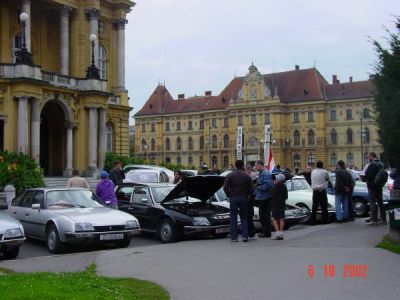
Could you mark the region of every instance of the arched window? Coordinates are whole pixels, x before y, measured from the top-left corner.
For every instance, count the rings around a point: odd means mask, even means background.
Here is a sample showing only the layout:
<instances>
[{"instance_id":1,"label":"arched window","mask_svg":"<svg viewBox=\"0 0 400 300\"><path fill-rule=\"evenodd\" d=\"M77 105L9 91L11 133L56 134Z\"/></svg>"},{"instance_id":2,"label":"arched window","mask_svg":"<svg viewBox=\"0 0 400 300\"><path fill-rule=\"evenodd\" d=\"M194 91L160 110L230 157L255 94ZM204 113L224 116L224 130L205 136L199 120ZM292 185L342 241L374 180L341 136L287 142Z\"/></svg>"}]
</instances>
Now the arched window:
<instances>
[{"instance_id":1,"label":"arched window","mask_svg":"<svg viewBox=\"0 0 400 300\"><path fill-rule=\"evenodd\" d=\"M193 157L191 156L189 156L188 160L188 164L191 168L193 165Z\"/></svg>"},{"instance_id":2,"label":"arched window","mask_svg":"<svg viewBox=\"0 0 400 300\"><path fill-rule=\"evenodd\" d=\"M293 134L293 138L294 144L295 146L299 146L300 144L300 132L297 130L295 130Z\"/></svg>"},{"instance_id":3,"label":"arched window","mask_svg":"<svg viewBox=\"0 0 400 300\"><path fill-rule=\"evenodd\" d=\"M188 150L193 150L193 139L194 138L190 137L188 139Z\"/></svg>"},{"instance_id":4,"label":"arched window","mask_svg":"<svg viewBox=\"0 0 400 300\"><path fill-rule=\"evenodd\" d=\"M337 164L337 157L336 153L332 153L331 155L330 162L331 160L331 165L334 166Z\"/></svg>"},{"instance_id":5,"label":"arched window","mask_svg":"<svg viewBox=\"0 0 400 300\"><path fill-rule=\"evenodd\" d=\"M100 45L99 44L98 51L98 67L99 71L100 79L106 79L106 52L104 46Z\"/></svg>"},{"instance_id":6,"label":"arched window","mask_svg":"<svg viewBox=\"0 0 400 300\"><path fill-rule=\"evenodd\" d=\"M203 166L202 165L204 161L202 154L199 158L199 166Z\"/></svg>"},{"instance_id":7,"label":"arched window","mask_svg":"<svg viewBox=\"0 0 400 300\"><path fill-rule=\"evenodd\" d=\"M352 166L354 162L354 158L352 153L351 152L347 154L347 164L348 166Z\"/></svg>"},{"instance_id":8,"label":"arched window","mask_svg":"<svg viewBox=\"0 0 400 300\"><path fill-rule=\"evenodd\" d=\"M211 162L212 160L211 165L217 164L217 156L212 156Z\"/></svg>"},{"instance_id":9,"label":"arched window","mask_svg":"<svg viewBox=\"0 0 400 300\"><path fill-rule=\"evenodd\" d=\"M142 139L141 143L142 151L142 152L146 152L147 148L147 143L145 139Z\"/></svg>"},{"instance_id":10,"label":"arched window","mask_svg":"<svg viewBox=\"0 0 400 300\"><path fill-rule=\"evenodd\" d=\"M228 168L229 166L229 156L225 155L227 156L224 156L223 160L223 164L224 168Z\"/></svg>"},{"instance_id":11,"label":"arched window","mask_svg":"<svg viewBox=\"0 0 400 300\"><path fill-rule=\"evenodd\" d=\"M348 128L346 133L347 139L347 143L349 144L353 143L353 132L351 128Z\"/></svg>"},{"instance_id":12,"label":"arched window","mask_svg":"<svg viewBox=\"0 0 400 300\"><path fill-rule=\"evenodd\" d=\"M295 156L293 158L294 162L294 166L296 167L300 167L301 163L301 159L299 154L297 153L293 155Z\"/></svg>"},{"instance_id":13,"label":"arched window","mask_svg":"<svg viewBox=\"0 0 400 300\"><path fill-rule=\"evenodd\" d=\"M364 143L370 143L370 132L369 128L366 127L364 130L363 135L364 139Z\"/></svg>"},{"instance_id":14,"label":"arched window","mask_svg":"<svg viewBox=\"0 0 400 300\"><path fill-rule=\"evenodd\" d=\"M113 128L110 122L106 123L106 152L113 152Z\"/></svg>"},{"instance_id":15,"label":"arched window","mask_svg":"<svg viewBox=\"0 0 400 300\"><path fill-rule=\"evenodd\" d=\"M310 152L307 157L307 161L309 165L314 165L315 163L315 154L311 152Z\"/></svg>"},{"instance_id":16,"label":"arched window","mask_svg":"<svg viewBox=\"0 0 400 300\"><path fill-rule=\"evenodd\" d=\"M166 137L165 144L166 151L170 151L170 140L171 139L167 138Z\"/></svg>"},{"instance_id":17,"label":"arched window","mask_svg":"<svg viewBox=\"0 0 400 300\"><path fill-rule=\"evenodd\" d=\"M151 150L151 151L155 151L155 140L153 137L151 140L151 148L150 146Z\"/></svg>"},{"instance_id":18,"label":"arched window","mask_svg":"<svg viewBox=\"0 0 400 300\"><path fill-rule=\"evenodd\" d=\"M204 136L201 136L199 140L199 146L200 150L203 150L204 148Z\"/></svg>"},{"instance_id":19,"label":"arched window","mask_svg":"<svg viewBox=\"0 0 400 300\"><path fill-rule=\"evenodd\" d=\"M179 136L176 141L176 150L182 150L182 144L181 139Z\"/></svg>"},{"instance_id":20,"label":"arched window","mask_svg":"<svg viewBox=\"0 0 400 300\"><path fill-rule=\"evenodd\" d=\"M229 135L227 134L225 134L223 140L223 144L224 148L229 148Z\"/></svg>"},{"instance_id":21,"label":"arched window","mask_svg":"<svg viewBox=\"0 0 400 300\"><path fill-rule=\"evenodd\" d=\"M311 128L308 132L308 145L314 145L315 143L315 134L313 130Z\"/></svg>"},{"instance_id":22,"label":"arched window","mask_svg":"<svg viewBox=\"0 0 400 300\"><path fill-rule=\"evenodd\" d=\"M176 130L179 131L181 130L181 123L179 120L176 124Z\"/></svg>"},{"instance_id":23,"label":"arched window","mask_svg":"<svg viewBox=\"0 0 400 300\"><path fill-rule=\"evenodd\" d=\"M217 144L218 140L216 135L213 135L211 141L212 148L215 149L217 148Z\"/></svg>"},{"instance_id":24,"label":"arched window","mask_svg":"<svg viewBox=\"0 0 400 300\"><path fill-rule=\"evenodd\" d=\"M166 163L171 163L171 158L170 157L166 157L165 160Z\"/></svg>"},{"instance_id":25,"label":"arched window","mask_svg":"<svg viewBox=\"0 0 400 300\"><path fill-rule=\"evenodd\" d=\"M331 132L330 137L331 135L331 144L336 145L337 143L337 133L335 129L332 129Z\"/></svg>"},{"instance_id":26,"label":"arched window","mask_svg":"<svg viewBox=\"0 0 400 300\"><path fill-rule=\"evenodd\" d=\"M180 165L181 163L181 158L179 155L177 158L177 164Z\"/></svg>"},{"instance_id":27,"label":"arched window","mask_svg":"<svg viewBox=\"0 0 400 300\"><path fill-rule=\"evenodd\" d=\"M16 55L17 51L20 51L22 44L21 33L16 33L18 34L15 34L12 40L11 50L12 58L12 63L16 63Z\"/></svg>"}]
</instances>

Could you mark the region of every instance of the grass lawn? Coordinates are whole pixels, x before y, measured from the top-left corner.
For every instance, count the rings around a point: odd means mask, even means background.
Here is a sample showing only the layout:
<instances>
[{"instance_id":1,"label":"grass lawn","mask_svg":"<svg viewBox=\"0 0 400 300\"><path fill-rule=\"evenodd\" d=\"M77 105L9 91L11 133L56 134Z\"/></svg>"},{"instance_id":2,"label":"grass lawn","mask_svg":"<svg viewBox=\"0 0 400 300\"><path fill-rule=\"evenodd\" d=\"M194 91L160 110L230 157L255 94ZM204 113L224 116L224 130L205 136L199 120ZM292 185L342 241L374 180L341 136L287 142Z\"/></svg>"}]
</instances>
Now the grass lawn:
<instances>
[{"instance_id":1,"label":"grass lawn","mask_svg":"<svg viewBox=\"0 0 400 300\"><path fill-rule=\"evenodd\" d=\"M96 299L169 299L168 293L161 287L151 282L132 279L123 279L100 277L95 274L95 266L93 265L83 272L69 273L14 273L4 269L0 269L0 284L1 298L6 299Z\"/></svg>"},{"instance_id":2,"label":"grass lawn","mask_svg":"<svg viewBox=\"0 0 400 300\"><path fill-rule=\"evenodd\" d=\"M386 235L382 238L384 239L376 246L378 247L395 253L400 254L400 243L397 242L393 240Z\"/></svg>"}]
</instances>

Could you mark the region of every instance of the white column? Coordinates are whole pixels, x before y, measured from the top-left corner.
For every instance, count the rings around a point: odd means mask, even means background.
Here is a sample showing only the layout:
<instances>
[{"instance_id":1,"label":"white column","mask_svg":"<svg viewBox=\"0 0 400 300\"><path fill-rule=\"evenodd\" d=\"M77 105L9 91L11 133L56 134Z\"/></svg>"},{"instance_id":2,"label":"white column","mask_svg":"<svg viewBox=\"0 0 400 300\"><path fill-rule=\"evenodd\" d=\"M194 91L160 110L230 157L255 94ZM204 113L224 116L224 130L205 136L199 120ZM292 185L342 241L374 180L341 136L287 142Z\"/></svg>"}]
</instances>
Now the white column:
<instances>
[{"instance_id":1,"label":"white column","mask_svg":"<svg viewBox=\"0 0 400 300\"><path fill-rule=\"evenodd\" d=\"M74 126L72 124L68 124L67 126L66 145L66 168L64 172L64 176L68 176L68 177L72 175L73 163L73 130Z\"/></svg>"},{"instance_id":2,"label":"white column","mask_svg":"<svg viewBox=\"0 0 400 300\"><path fill-rule=\"evenodd\" d=\"M18 147L17 151L26 154L28 154L29 149L28 148L28 97L23 96L25 97L19 97L18 100Z\"/></svg>"},{"instance_id":3,"label":"white column","mask_svg":"<svg viewBox=\"0 0 400 300\"><path fill-rule=\"evenodd\" d=\"M104 168L104 164L106 148L106 109L104 108L100 108L99 111L99 124L98 129L99 127L98 152L98 167L100 171Z\"/></svg>"},{"instance_id":4,"label":"white column","mask_svg":"<svg viewBox=\"0 0 400 300\"><path fill-rule=\"evenodd\" d=\"M97 111L98 107L94 106L90 106L92 107L88 107L89 113L88 139L88 176L95 176L97 172L97 127L98 115Z\"/></svg>"},{"instance_id":5,"label":"white column","mask_svg":"<svg viewBox=\"0 0 400 300\"><path fill-rule=\"evenodd\" d=\"M22 0L22 12L23 12L27 13L29 17L27 21L26 22L25 32L26 36L25 35L26 43L26 47L29 52L31 52L31 11L30 7L31 1L29 0Z\"/></svg>"},{"instance_id":6,"label":"white column","mask_svg":"<svg viewBox=\"0 0 400 300\"><path fill-rule=\"evenodd\" d=\"M31 102L31 142L30 140L31 147L31 158L35 160L39 165L40 161L40 100L36 98L34 98Z\"/></svg>"},{"instance_id":7,"label":"white column","mask_svg":"<svg viewBox=\"0 0 400 300\"><path fill-rule=\"evenodd\" d=\"M94 47L94 54L95 64L97 68L98 66L98 59L99 51L98 42L99 38L98 25L99 16L100 16L99 10L98 10L94 8L86 11L88 19L89 19L90 23L90 31L89 35L94 33L97 37ZM91 57L91 52L89 52L89 57Z\"/></svg>"},{"instance_id":8,"label":"white column","mask_svg":"<svg viewBox=\"0 0 400 300\"><path fill-rule=\"evenodd\" d=\"M72 9L66 6L61 6L60 9L60 51L61 67L60 71L61 75L69 76L69 15L71 10Z\"/></svg>"},{"instance_id":9,"label":"white column","mask_svg":"<svg viewBox=\"0 0 400 300\"><path fill-rule=\"evenodd\" d=\"M117 30L118 34L118 53L117 74L118 88L123 89L125 89L125 25L127 24L127 20L125 19L114 20L114 25Z\"/></svg>"}]
</instances>

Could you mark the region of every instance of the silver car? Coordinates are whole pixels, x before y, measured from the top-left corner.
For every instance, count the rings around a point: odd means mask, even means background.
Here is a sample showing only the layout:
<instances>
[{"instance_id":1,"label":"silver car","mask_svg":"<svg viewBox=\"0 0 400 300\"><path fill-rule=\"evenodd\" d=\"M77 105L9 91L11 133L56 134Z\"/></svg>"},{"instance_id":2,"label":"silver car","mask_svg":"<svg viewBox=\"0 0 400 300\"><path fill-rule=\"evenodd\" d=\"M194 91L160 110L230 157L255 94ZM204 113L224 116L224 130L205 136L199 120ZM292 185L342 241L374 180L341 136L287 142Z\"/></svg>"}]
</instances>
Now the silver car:
<instances>
[{"instance_id":1,"label":"silver car","mask_svg":"<svg viewBox=\"0 0 400 300\"><path fill-rule=\"evenodd\" d=\"M17 257L19 253L19 247L23 244L25 239L23 227L20 222L9 216L1 212L0 213L0 253L3 253L3 257L6 259L13 259Z\"/></svg>"},{"instance_id":2,"label":"silver car","mask_svg":"<svg viewBox=\"0 0 400 300\"><path fill-rule=\"evenodd\" d=\"M88 242L94 242L113 243L126 248L129 244L132 236L140 232L139 222L135 217L123 212L105 207L98 203L95 195L89 190L77 188L37 188L35 189L29 189L14 199L8 209L8 214L16 218L22 223L26 236L29 237L46 241L48 250L53 253L62 252L64 244Z\"/></svg>"}]
</instances>

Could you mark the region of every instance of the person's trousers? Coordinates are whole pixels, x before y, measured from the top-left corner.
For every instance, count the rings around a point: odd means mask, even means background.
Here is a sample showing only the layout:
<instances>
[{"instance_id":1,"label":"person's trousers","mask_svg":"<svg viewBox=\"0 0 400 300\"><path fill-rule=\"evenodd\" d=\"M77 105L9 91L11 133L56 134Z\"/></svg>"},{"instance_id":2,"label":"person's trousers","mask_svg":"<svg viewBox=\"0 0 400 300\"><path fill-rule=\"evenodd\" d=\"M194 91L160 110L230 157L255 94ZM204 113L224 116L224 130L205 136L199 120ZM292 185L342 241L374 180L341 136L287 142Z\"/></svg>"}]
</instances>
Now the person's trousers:
<instances>
[{"instance_id":1,"label":"person's trousers","mask_svg":"<svg viewBox=\"0 0 400 300\"><path fill-rule=\"evenodd\" d=\"M313 202L312 205L311 220L311 224L315 224L316 220L316 216L319 205L320 205L322 214L321 219L322 223L328 223L328 209L327 211L328 202L326 190L321 191L315 190L314 189L312 198Z\"/></svg>"},{"instance_id":2,"label":"person's trousers","mask_svg":"<svg viewBox=\"0 0 400 300\"><path fill-rule=\"evenodd\" d=\"M373 189L368 189L369 201L370 205L371 221L373 222L377 222L378 220L378 208L379 206L380 216L381 220L386 221L386 212L383 204L382 193L382 188L375 188Z\"/></svg>"},{"instance_id":3,"label":"person's trousers","mask_svg":"<svg viewBox=\"0 0 400 300\"><path fill-rule=\"evenodd\" d=\"M337 194L336 193L335 198L336 217L338 221L343 221L348 219L348 208L349 194L345 194L341 195Z\"/></svg>"},{"instance_id":4,"label":"person's trousers","mask_svg":"<svg viewBox=\"0 0 400 300\"><path fill-rule=\"evenodd\" d=\"M270 237L271 235L271 199L266 199L262 200L256 200L258 204L259 210L259 214L260 222L262 226L262 232L265 236Z\"/></svg>"},{"instance_id":5,"label":"person's trousers","mask_svg":"<svg viewBox=\"0 0 400 300\"><path fill-rule=\"evenodd\" d=\"M353 194L351 193L349 194L348 205L348 220L350 221L354 221L355 215L354 215L353 198Z\"/></svg>"},{"instance_id":6,"label":"person's trousers","mask_svg":"<svg viewBox=\"0 0 400 300\"><path fill-rule=\"evenodd\" d=\"M230 225L231 239L233 240L237 240L238 236L238 229L237 218L239 212L241 223L241 230L242 238L244 239L248 239L248 222L247 217L248 213L247 198L245 197L238 196L230 198Z\"/></svg>"},{"instance_id":7,"label":"person's trousers","mask_svg":"<svg viewBox=\"0 0 400 300\"><path fill-rule=\"evenodd\" d=\"M254 216L254 198L250 198L248 201L248 212L247 216L248 224L248 233L250 237L253 237L255 234L255 230L253 218Z\"/></svg>"}]
</instances>

